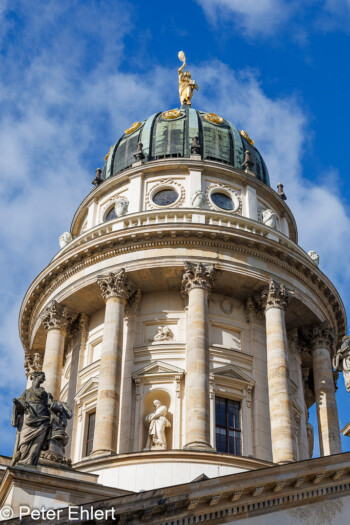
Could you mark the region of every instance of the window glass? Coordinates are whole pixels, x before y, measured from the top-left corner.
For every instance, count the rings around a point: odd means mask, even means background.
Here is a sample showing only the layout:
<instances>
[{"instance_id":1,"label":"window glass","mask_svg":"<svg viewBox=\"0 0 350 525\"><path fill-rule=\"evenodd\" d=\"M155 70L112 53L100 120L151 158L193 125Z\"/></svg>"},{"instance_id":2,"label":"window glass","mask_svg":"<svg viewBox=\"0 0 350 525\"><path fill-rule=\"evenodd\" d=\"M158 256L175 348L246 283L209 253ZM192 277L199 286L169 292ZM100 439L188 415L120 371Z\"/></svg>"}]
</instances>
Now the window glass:
<instances>
[{"instance_id":1,"label":"window glass","mask_svg":"<svg viewBox=\"0 0 350 525\"><path fill-rule=\"evenodd\" d=\"M240 411L240 402L218 397L215 398L216 420L216 447L217 451L237 455L241 455L241 434Z\"/></svg>"},{"instance_id":2,"label":"window glass","mask_svg":"<svg viewBox=\"0 0 350 525\"><path fill-rule=\"evenodd\" d=\"M224 193L220 192L216 192L211 194L211 199L215 205L222 209L230 211L233 210L234 206L231 197Z\"/></svg>"},{"instance_id":3,"label":"window glass","mask_svg":"<svg viewBox=\"0 0 350 525\"><path fill-rule=\"evenodd\" d=\"M111 207L111 209L107 214L105 218L105 222L112 220L116 218L116 215L114 205L112 209Z\"/></svg>"},{"instance_id":4,"label":"window glass","mask_svg":"<svg viewBox=\"0 0 350 525\"><path fill-rule=\"evenodd\" d=\"M86 442L86 446L85 455L88 456L91 454L93 447L93 441L95 425L95 419L96 413L94 412L89 414L88 419L87 433Z\"/></svg>"},{"instance_id":5,"label":"window glass","mask_svg":"<svg viewBox=\"0 0 350 525\"><path fill-rule=\"evenodd\" d=\"M171 189L165 189L155 193L157 194L153 197L153 201L156 205L161 206L165 206L173 204L177 199L178 198L178 194L175 190Z\"/></svg>"}]
</instances>

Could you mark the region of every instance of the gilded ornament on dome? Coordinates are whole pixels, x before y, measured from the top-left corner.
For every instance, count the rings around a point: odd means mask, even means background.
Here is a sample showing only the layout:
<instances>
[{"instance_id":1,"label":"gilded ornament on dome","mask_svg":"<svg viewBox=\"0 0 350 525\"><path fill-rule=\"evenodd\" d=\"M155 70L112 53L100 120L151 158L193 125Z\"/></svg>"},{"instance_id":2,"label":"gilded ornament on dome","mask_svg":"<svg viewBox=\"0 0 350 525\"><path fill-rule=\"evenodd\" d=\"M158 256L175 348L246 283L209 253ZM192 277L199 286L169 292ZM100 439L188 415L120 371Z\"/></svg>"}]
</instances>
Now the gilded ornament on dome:
<instances>
[{"instance_id":1,"label":"gilded ornament on dome","mask_svg":"<svg viewBox=\"0 0 350 525\"><path fill-rule=\"evenodd\" d=\"M107 160L113 148L113 146L111 146L106 156L105 157L105 162L107 162Z\"/></svg>"},{"instance_id":2,"label":"gilded ornament on dome","mask_svg":"<svg viewBox=\"0 0 350 525\"><path fill-rule=\"evenodd\" d=\"M223 118L213 113L206 113L204 116L205 119L210 122L216 124L222 124L223 122Z\"/></svg>"},{"instance_id":3,"label":"gilded ornament on dome","mask_svg":"<svg viewBox=\"0 0 350 525\"><path fill-rule=\"evenodd\" d=\"M162 115L161 115L163 119L175 119L181 116L182 115L181 111L180 111L176 109L172 109L162 113Z\"/></svg>"},{"instance_id":4,"label":"gilded ornament on dome","mask_svg":"<svg viewBox=\"0 0 350 525\"><path fill-rule=\"evenodd\" d=\"M253 147L255 143L253 139L251 139L246 131L242 130L241 129L240 133L247 141L248 142L249 142Z\"/></svg>"},{"instance_id":5,"label":"gilded ornament on dome","mask_svg":"<svg viewBox=\"0 0 350 525\"><path fill-rule=\"evenodd\" d=\"M178 57L183 64L178 70L179 80L179 93L181 104L187 106L191 106L191 101L193 94L194 89L198 90L199 88L195 81L191 79L191 74L188 70L184 72L183 70L186 64L186 58L184 53L185 52L181 51L178 53Z\"/></svg>"},{"instance_id":6,"label":"gilded ornament on dome","mask_svg":"<svg viewBox=\"0 0 350 525\"><path fill-rule=\"evenodd\" d=\"M141 122L134 122L129 128L125 130L125 134L128 135L132 133L138 129L141 125Z\"/></svg>"}]
</instances>

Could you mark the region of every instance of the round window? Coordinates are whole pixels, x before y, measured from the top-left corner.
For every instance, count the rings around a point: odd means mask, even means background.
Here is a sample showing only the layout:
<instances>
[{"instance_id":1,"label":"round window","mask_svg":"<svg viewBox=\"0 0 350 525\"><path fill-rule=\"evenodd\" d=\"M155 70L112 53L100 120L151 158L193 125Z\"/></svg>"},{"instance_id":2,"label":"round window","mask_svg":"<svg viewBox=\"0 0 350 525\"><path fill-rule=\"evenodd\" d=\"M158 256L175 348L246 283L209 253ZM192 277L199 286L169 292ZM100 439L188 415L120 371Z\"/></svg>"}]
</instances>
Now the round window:
<instances>
[{"instance_id":1,"label":"round window","mask_svg":"<svg viewBox=\"0 0 350 525\"><path fill-rule=\"evenodd\" d=\"M224 210L232 211L234 209L234 205L232 200L230 196L224 193L220 192L216 192L211 194L211 199L214 204L218 207Z\"/></svg>"},{"instance_id":2,"label":"round window","mask_svg":"<svg viewBox=\"0 0 350 525\"><path fill-rule=\"evenodd\" d=\"M154 195L153 200L154 204L158 206L166 206L175 203L178 198L178 194L175 190L171 189L163 189L165 190L161 190Z\"/></svg>"},{"instance_id":3,"label":"round window","mask_svg":"<svg viewBox=\"0 0 350 525\"><path fill-rule=\"evenodd\" d=\"M111 207L111 209L107 214L105 218L105 222L110 221L116 218L116 215L114 205L112 209Z\"/></svg>"}]
</instances>

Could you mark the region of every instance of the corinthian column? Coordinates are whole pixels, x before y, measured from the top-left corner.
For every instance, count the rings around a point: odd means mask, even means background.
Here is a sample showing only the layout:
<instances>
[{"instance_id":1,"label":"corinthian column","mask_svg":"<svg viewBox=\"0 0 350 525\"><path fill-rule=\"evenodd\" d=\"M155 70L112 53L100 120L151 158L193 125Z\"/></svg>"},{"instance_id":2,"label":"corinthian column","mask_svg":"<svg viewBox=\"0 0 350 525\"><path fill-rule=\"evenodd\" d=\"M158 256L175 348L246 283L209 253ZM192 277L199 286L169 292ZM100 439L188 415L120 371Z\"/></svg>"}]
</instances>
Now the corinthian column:
<instances>
[{"instance_id":1,"label":"corinthian column","mask_svg":"<svg viewBox=\"0 0 350 525\"><path fill-rule=\"evenodd\" d=\"M194 264L186 262L182 283L182 294L188 296L187 348L186 353L186 444L184 448L189 449L213 449L210 445L210 407L209 384L209 351L208 328L208 299L214 279L215 270L213 265Z\"/></svg>"},{"instance_id":2,"label":"corinthian column","mask_svg":"<svg viewBox=\"0 0 350 525\"><path fill-rule=\"evenodd\" d=\"M322 456L341 453L341 443L337 408L330 352L334 343L334 337L333 333L327 325L319 325L312 328L312 349L313 365L314 385L319 434L320 452Z\"/></svg>"},{"instance_id":3,"label":"corinthian column","mask_svg":"<svg viewBox=\"0 0 350 525\"><path fill-rule=\"evenodd\" d=\"M285 323L285 310L291 297L291 292L287 291L283 284L278 284L271 280L268 288L262 292L262 298L265 309L267 349L268 386L270 415L272 448L273 462L282 464L295 461L295 449L293 445L293 428L289 381L288 347Z\"/></svg>"},{"instance_id":4,"label":"corinthian column","mask_svg":"<svg viewBox=\"0 0 350 525\"><path fill-rule=\"evenodd\" d=\"M131 299L137 292L136 288L126 276L125 269L122 269L118 272L96 277L101 290L102 295L106 302L100 368L96 415L96 422L92 455L116 453L118 428L120 396L121 370L124 309L127 301Z\"/></svg>"},{"instance_id":5,"label":"corinthian column","mask_svg":"<svg viewBox=\"0 0 350 525\"><path fill-rule=\"evenodd\" d=\"M43 370L45 373L45 386L46 391L52 394L54 399L59 399L61 387L61 380L65 339L67 334L67 330L72 321L76 318L77 314L68 309L69 308L53 300L50 304L44 311L41 316L42 323L47 332L47 336L45 350L43 365Z\"/></svg>"}]
</instances>

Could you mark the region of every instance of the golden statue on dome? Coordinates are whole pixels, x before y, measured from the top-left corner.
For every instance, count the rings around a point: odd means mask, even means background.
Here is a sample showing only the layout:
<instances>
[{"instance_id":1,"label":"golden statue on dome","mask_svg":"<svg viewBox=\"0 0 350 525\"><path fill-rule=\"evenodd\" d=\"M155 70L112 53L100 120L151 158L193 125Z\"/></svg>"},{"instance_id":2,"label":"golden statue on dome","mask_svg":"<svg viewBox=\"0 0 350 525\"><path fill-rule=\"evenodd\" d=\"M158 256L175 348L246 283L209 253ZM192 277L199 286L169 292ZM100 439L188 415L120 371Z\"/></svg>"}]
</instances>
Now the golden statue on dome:
<instances>
[{"instance_id":1,"label":"golden statue on dome","mask_svg":"<svg viewBox=\"0 0 350 525\"><path fill-rule=\"evenodd\" d=\"M180 61L183 62L182 66L178 69L179 79L179 93L181 105L191 106L191 97L192 99L194 89L198 90L200 88L193 79L192 81L191 75L189 71L183 72L183 70L186 64L186 58L183 51L180 51L178 54Z\"/></svg>"}]
</instances>

